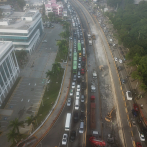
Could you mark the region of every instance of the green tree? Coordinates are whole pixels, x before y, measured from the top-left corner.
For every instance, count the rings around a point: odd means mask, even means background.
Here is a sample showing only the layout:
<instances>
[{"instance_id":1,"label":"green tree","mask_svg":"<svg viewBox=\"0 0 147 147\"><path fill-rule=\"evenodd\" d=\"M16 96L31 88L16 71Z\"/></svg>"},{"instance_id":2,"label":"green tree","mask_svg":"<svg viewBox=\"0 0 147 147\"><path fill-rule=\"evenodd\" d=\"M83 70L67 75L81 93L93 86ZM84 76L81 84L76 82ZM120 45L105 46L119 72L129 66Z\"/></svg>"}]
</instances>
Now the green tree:
<instances>
[{"instance_id":1,"label":"green tree","mask_svg":"<svg viewBox=\"0 0 147 147\"><path fill-rule=\"evenodd\" d=\"M57 62L51 65L54 65L52 66L52 70L53 74L58 75L60 73L61 69L61 64Z\"/></svg>"},{"instance_id":2,"label":"green tree","mask_svg":"<svg viewBox=\"0 0 147 147\"><path fill-rule=\"evenodd\" d=\"M54 12L49 12L48 14L49 20L50 22L54 21L55 16Z\"/></svg>"},{"instance_id":3,"label":"green tree","mask_svg":"<svg viewBox=\"0 0 147 147\"><path fill-rule=\"evenodd\" d=\"M46 78L48 78L53 75L53 72L49 70L46 72Z\"/></svg>"},{"instance_id":4,"label":"green tree","mask_svg":"<svg viewBox=\"0 0 147 147\"><path fill-rule=\"evenodd\" d=\"M34 131L34 126L36 123L36 118L38 117L31 115L29 118L28 116L26 121L25 122L29 125L27 126L32 125Z\"/></svg>"},{"instance_id":5,"label":"green tree","mask_svg":"<svg viewBox=\"0 0 147 147\"><path fill-rule=\"evenodd\" d=\"M13 143L17 143L17 139L19 134L17 133L12 129L12 131L11 129L7 135L8 142L11 141Z\"/></svg>"},{"instance_id":6,"label":"green tree","mask_svg":"<svg viewBox=\"0 0 147 147\"><path fill-rule=\"evenodd\" d=\"M12 128L13 131L18 133L19 134L20 134L19 129L20 126L24 127L22 126L24 126L24 122L23 121L19 121L18 118L13 119L15 120L10 121L8 128Z\"/></svg>"}]
</instances>

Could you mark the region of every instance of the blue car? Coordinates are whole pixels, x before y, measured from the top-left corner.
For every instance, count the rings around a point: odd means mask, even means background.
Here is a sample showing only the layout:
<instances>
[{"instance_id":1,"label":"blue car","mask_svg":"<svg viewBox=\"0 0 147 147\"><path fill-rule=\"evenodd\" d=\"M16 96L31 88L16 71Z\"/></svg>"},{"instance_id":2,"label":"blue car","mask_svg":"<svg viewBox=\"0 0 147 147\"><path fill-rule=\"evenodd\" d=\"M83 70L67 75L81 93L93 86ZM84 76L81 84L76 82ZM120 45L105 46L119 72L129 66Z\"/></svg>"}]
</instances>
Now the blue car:
<instances>
[{"instance_id":1,"label":"blue car","mask_svg":"<svg viewBox=\"0 0 147 147\"><path fill-rule=\"evenodd\" d=\"M132 108L132 113L134 117L137 117L138 116L137 111L136 111L133 109Z\"/></svg>"}]
</instances>

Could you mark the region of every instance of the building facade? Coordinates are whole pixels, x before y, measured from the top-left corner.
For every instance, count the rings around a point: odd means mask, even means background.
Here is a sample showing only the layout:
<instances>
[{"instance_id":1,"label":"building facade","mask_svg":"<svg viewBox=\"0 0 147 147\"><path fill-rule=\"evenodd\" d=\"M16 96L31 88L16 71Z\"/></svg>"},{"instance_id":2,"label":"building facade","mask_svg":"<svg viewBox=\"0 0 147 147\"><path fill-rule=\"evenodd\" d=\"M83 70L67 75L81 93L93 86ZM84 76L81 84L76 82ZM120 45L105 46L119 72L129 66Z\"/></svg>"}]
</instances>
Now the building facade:
<instances>
[{"instance_id":1,"label":"building facade","mask_svg":"<svg viewBox=\"0 0 147 147\"><path fill-rule=\"evenodd\" d=\"M42 19L41 15L38 10L30 10L26 12L14 12L8 16L0 20L0 41L12 41L14 46L16 50L19 50L24 49L31 53L35 47L37 42L39 41L40 37L43 33L44 29L43 26Z\"/></svg>"},{"instance_id":2,"label":"building facade","mask_svg":"<svg viewBox=\"0 0 147 147\"><path fill-rule=\"evenodd\" d=\"M14 52L14 48L12 42L1 42L0 40L0 106L1 106L10 90L12 87L18 76L20 71L19 68L16 57Z\"/></svg>"},{"instance_id":3,"label":"building facade","mask_svg":"<svg viewBox=\"0 0 147 147\"><path fill-rule=\"evenodd\" d=\"M51 0L47 2L49 3L47 4L45 4L45 12L48 17L48 13L53 12L56 14L54 15L62 16L63 9L63 5L62 2L56 2L56 0Z\"/></svg>"}]
</instances>

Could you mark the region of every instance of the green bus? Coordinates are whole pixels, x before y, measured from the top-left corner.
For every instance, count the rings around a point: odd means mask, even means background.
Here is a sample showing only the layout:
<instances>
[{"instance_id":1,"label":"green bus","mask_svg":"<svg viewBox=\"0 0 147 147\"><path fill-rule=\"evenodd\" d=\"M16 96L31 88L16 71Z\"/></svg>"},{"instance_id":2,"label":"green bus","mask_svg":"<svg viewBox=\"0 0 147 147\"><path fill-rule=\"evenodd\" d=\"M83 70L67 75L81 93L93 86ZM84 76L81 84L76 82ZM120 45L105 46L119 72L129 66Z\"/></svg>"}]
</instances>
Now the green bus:
<instances>
[{"instance_id":1,"label":"green bus","mask_svg":"<svg viewBox=\"0 0 147 147\"><path fill-rule=\"evenodd\" d=\"M78 43L78 52L81 52L81 43Z\"/></svg>"},{"instance_id":2,"label":"green bus","mask_svg":"<svg viewBox=\"0 0 147 147\"><path fill-rule=\"evenodd\" d=\"M74 52L73 57L73 61L77 61L77 52Z\"/></svg>"},{"instance_id":3,"label":"green bus","mask_svg":"<svg viewBox=\"0 0 147 147\"><path fill-rule=\"evenodd\" d=\"M73 61L73 73L77 73L77 61Z\"/></svg>"}]
</instances>

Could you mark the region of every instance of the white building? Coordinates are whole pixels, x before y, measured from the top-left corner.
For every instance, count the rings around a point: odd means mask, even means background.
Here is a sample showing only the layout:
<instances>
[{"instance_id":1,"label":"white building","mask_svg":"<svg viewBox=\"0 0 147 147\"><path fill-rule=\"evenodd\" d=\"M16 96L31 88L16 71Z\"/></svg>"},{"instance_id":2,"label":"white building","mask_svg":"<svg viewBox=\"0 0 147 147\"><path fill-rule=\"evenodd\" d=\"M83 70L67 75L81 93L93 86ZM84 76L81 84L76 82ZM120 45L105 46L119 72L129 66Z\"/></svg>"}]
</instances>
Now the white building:
<instances>
[{"instance_id":1,"label":"white building","mask_svg":"<svg viewBox=\"0 0 147 147\"><path fill-rule=\"evenodd\" d=\"M12 42L7 41L5 42L0 41L0 107L6 97L9 91L13 85L16 80L18 76L20 71L19 68L16 57L14 52L14 48Z\"/></svg>"},{"instance_id":2,"label":"white building","mask_svg":"<svg viewBox=\"0 0 147 147\"><path fill-rule=\"evenodd\" d=\"M30 10L26 12L15 12L4 18L0 20L0 41L12 41L15 48L17 50L25 49L31 53L31 52L35 47L36 44L39 40L44 30L43 26L42 19L41 15L38 10Z\"/></svg>"}]
</instances>

